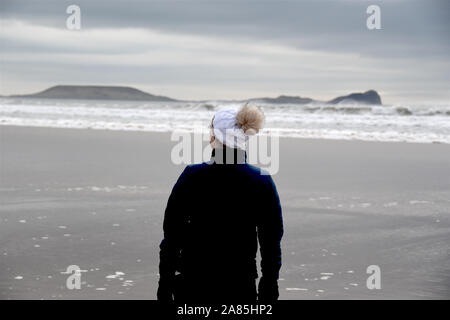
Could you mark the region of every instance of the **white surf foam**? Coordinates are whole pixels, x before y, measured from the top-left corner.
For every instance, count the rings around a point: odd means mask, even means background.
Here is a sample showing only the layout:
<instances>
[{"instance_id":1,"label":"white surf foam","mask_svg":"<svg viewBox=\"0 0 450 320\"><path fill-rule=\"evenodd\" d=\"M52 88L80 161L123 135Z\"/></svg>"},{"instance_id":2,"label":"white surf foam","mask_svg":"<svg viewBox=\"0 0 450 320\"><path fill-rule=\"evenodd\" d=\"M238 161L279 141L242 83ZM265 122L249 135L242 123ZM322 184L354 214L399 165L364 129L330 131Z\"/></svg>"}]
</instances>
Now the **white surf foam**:
<instances>
[{"instance_id":1,"label":"white surf foam","mask_svg":"<svg viewBox=\"0 0 450 320\"><path fill-rule=\"evenodd\" d=\"M376 141L399 141L429 143L433 142L450 143L450 105L434 105L436 104L372 106L352 104L329 105L316 103L303 105L287 104L260 104L266 116L266 127L261 133L288 137ZM189 132L206 130L215 111L225 107L238 107L240 104L215 101L204 103L172 102L141 102L82 100L20 99L0 98L0 125L30 126L43 127L137 131L169 132L174 131L185 131Z\"/></svg>"}]
</instances>

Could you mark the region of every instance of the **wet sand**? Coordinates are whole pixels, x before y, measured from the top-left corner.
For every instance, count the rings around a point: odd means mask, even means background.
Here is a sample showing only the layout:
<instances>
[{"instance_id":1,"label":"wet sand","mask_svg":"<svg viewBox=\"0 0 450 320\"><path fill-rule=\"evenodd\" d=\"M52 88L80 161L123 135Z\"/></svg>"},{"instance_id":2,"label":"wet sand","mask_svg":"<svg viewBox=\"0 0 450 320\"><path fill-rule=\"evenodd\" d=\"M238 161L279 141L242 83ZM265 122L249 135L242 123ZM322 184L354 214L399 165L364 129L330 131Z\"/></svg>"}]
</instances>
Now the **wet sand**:
<instances>
[{"instance_id":1,"label":"wet sand","mask_svg":"<svg viewBox=\"0 0 450 320\"><path fill-rule=\"evenodd\" d=\"M155 299L158 274L158 246L162 236L163 211L171 188L183 167L172 164L170 160L171 143L169 133L155 133L14 127L0 126L0 299ZM283 264L280 282L280 299L450 299L450 145L294 139L280 139L280 172L274 176L284 209L285 235L283 241ZM67 290L65 270L70 265L77 265L82 269L80 290ZM366 286L366 267L377 264L381 269L381 290L369 290Z\"/></svg>"}]
</instances>

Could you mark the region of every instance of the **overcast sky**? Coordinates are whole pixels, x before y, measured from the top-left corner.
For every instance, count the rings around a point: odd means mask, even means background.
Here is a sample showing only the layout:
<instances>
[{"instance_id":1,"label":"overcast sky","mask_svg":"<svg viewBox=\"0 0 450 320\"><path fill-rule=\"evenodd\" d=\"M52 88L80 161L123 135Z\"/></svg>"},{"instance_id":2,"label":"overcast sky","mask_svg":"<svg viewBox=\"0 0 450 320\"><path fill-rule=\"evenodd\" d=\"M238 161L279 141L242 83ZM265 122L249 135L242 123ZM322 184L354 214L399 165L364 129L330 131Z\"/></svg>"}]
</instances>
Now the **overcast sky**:
<instances>
[{"instance_id":1,"label":"overcast sky","mask_svg":"<svg viewBox=\"0 0 450 320\"><path fill-rule=\"evenodd\" d=\"M327 99L350 92L374 89L380 92L385 103L450 101L450 1L410 0L367 1L361 0L310 1L224 0L183 1L155 0L140 1L134 0L120 1L70 0L38 1L0 0L0 19L1 75L0 94L16 94L36 92L56 84L128 85L156 94L182 99L248 98L262 96L297 95L321 99ZM66 29L66 7L75 3L81 7L81 30L75 31ZM381 30L370 30L366 27L367 7L373 3L381 7Z\"/></svg>"}]
</instances>

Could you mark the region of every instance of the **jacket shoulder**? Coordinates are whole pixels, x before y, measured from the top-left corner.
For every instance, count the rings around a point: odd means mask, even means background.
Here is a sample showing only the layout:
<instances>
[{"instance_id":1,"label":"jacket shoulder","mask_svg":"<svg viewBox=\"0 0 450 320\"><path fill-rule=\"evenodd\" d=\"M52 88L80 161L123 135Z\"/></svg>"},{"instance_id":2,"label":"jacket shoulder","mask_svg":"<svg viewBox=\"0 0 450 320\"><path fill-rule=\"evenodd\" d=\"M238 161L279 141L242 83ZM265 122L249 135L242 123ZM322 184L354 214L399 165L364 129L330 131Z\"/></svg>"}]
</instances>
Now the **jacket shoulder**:
<instances>
[{"instance_id":1,"label":"jacket shoulder","mask_svg":"<svg viewBox=\"0 0 450 320\"><path fill-rule=\"evenodd\" d=\"M189 172L189 173L193 173L199 171L204 170L204 169L209 167L211 165L207 162L202 162L204 163L193 164L187 165L185 170Z\"/></svg>"},{"instance_id":2,"label":"jacket shoulder","mask_svg":"<svg viewBox=\"0 0 450 320\"><path fill-rule=\"evenodd\" d=\"M253 165L247 163L245 166L246 167L248 172L254 175L263 176L268 176L269 174L266 170Z\"/></svg>"}]
</instances>

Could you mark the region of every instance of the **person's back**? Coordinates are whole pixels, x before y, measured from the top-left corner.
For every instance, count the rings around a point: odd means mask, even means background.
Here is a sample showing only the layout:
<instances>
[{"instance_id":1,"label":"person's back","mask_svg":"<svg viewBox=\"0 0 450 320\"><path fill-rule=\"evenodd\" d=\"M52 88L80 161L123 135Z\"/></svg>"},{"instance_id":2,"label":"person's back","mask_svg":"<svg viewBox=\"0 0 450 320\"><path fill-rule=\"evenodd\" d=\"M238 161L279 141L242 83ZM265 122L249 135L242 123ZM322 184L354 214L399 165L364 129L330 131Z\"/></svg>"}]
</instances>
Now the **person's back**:
<instances>
[{"instance_id":1,"label":"person's back","mask_svg":"<svg viewBox=\"0 0 450 320\"><path fill-rule=\"evenodd\" d=\"M161 244L160 283L158 299L169 298L173 294L176 300L187 301L211 301L256 300L256 288L255 281L257 277L256 256L259 241L261 249L263 278L260 282L259 299L273 300L278 297L277 279L281 261L280 241L283 233L281 210L278 194L270 176L262 173L260 169L236 158L245 154L234 149L223 148L214 150L212 160L207 163L188 166L181 175L173 189L166 208L164 223L164 239ZM236 157L234 163L223 163L223 157L215 157L215 152L227 151L236 152Z\"/></svg>"}]
</instances>

